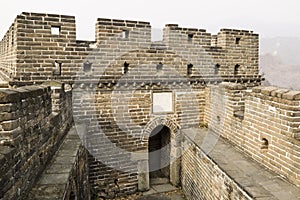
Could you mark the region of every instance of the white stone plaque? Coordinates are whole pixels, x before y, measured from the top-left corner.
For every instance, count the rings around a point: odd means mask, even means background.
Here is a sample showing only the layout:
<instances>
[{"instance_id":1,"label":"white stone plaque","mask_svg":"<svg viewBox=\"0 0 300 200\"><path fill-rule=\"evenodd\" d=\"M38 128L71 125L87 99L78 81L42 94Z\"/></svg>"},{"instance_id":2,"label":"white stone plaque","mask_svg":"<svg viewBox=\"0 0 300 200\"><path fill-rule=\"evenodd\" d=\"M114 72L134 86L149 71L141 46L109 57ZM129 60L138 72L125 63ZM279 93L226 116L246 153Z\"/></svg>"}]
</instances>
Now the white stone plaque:
<instances>
[{"instance_id":1,"label":"white stone plaque","mask_svg":"<svg viewBox=\"0 0 300 200\"><path fill-rule=\"evenodd\" d=\"M173 112L173 93L171 92L167 92L155 93L154 91L153 96L153 113L168 113Z\"/></svg>"}]
</instances>

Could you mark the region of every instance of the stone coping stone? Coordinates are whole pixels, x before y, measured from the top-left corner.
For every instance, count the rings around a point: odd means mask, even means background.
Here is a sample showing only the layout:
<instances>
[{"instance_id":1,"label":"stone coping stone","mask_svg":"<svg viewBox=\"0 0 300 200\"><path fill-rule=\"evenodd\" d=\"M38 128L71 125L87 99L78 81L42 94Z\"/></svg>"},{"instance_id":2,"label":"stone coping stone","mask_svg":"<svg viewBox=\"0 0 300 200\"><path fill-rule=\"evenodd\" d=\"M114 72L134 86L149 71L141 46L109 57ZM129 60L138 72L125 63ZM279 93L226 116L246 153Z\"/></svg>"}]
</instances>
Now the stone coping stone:
<instances>
[{"instance_id":1,"label":"stone coping stone","mask_svg":"<svg viewBox=\"0 0 300 200\"><path fill-rule=\"evenodd\" d=\"M257 86L259 87L254 87L252 90L253 93L260 93L269 96L276 97L289 100L300 100L300 91L295 91L281 88L270 86Z\"/></svg>"},{"instance_id":2,"label":"stone coping stone","mask_svg":"<svg viewBox=\"0 0 300 200\"><path fill-rule=\"evenodd\" d=\"M9 83L6 81L0 81L0 88L9 88Z\"/></svg>"},{"instance_id":3,"label":"stone coping stone","mask_svg":"<svg viewBox=\"0 0 300 200\"><path fill-rule=\"evenodd\" d=\"M12 88L6 89L0 89L0 103L13 103L21 101L22 99L26 99L26 98L39 96L45 93L46 92L50 92L50 87L46 86L23 86L25 87L15 88L17 89Z\"/></svg>"},{"instance_id":4,"label":"stone coping stone","mask_svg":"<svg viewBox=\"0 0 300 200\"><path fill-rule=\"evenodd\" d=\"M65 84L65 83L59 81L53 80L49 80L51 81L47 81L42 84L43 85L47 86L51 86L51 88L58 88L63 89Z\"/></svg>"},{"instance_id":5,"label":"stone coping stone","mask_svg":"<svg viewBox=\"0 0 300 200\"><path fill-rule=\"evenodd\" d=\"M160 185L152 185L151 187L156 191L159 193L161 193L173 191L177 190L178 189L170 184L162 184Z\"/></svg>"}]
</instances>

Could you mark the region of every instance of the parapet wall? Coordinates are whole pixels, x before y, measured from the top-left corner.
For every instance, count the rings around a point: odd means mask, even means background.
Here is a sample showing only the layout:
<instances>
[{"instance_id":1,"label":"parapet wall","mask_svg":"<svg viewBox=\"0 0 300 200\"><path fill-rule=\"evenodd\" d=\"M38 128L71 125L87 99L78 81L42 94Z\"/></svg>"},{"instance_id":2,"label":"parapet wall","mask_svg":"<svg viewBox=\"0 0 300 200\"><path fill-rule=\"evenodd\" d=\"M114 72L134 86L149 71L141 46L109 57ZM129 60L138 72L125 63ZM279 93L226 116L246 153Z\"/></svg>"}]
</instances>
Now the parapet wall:
<instances>
[{"instance_id":1,"label":"parapet wall","mask_svg":"<svg viewBox=\"0 0 300 200\"><path fill-rule=\"evenodd\" d=\"M235 76L240 78L249 76L258 75L258 58L259 38L257 34L252 31L228 29L223 29L216 35L212 35L205 30L201 29L185 28L180 27L176 24L170 24L165 26L164 31L164 43L175 52L184 58L185 58L195 66L200 68L201 76L208 76L231 77Z\"/></svg>"},{"instance_id":2,"label":"parapet wall","mask_svg":"<svg viewBox=\"0 0 300 200\"><path fill-rule=\"evenodd\" d=\"M211 46L211 34L206 32L207 31L203 29L191 28L187 28L179 27L178 24L167 24L164 29L164 35L163 40L166 41L177 39L176 34L175 36L174 33L178 33L184 35L187 42L188 41L197 43L201 46Z\"/></svg>"},{"instance_id":3,"label":"parapet wall","mask_svg":"<svg viewBox=\"0 0 300 200\"><path fill-rule=\"evenodd\" d=\"M15 89L0 89L0 157L2 165L0 172L0 185L5 187L0 188L0 198L9 199L19 199L28 193L33 185L35 180L44 169L47 163L52 157L57 150L70 126L72 123L72 116L67 112L68 106L66 106L57 113L53 112L51 94L51 90L49 86L28 86ZM67 105L71 105L71 92L60 92L64 94L58 97L62 104Z\"/></svg>"},{"instance_id":4,"label":"parapet wall","mask_svg":"<svg viewBox=\"0 0 300 200\"><path fill-rule=\"evenodd\" d=\"M245 150L253 156L258 162L262 163L271 169L287 178L292 182L299 186L300 184L300 162L299 155L300 151L299 147L300 143L300 91L290 91L271 87L267 88L261 87L254 88L245 101L245 113L243 122L245 138Z\"/></svg>"},{"instance_id":5,"label":"parapet wall","mask_svg":"<svg viewBox=\"0 0 300 200\"><path fill-rule=\"evenodd\" d=\"M299 185L299 167L300 161L298 157L299 153L299 132L300 120L299 116L300 96L300 91L292 91L271 87L256 87L250 90L243 86L235 84L224 83L219 86L212 86L207 88L207 95L205 119L211 129L230 141L236 144L248 154L260 163L279 174L285 177L294 184Z\"/></svg>"},{"instance_id":6,"label":"parapet wall","mask_svg":"<svg viewBox=\"0 0 300 200\"><path fill-rule=\"evenodd\" d=\"M84 47L77 45L76 40L76 34L75 17L71 16L46 14L28 13L23 13L17 16L16 22L17 26L17 43L16 41L17 49L17 73L13 80L17 82L31 82L31 84L37 81L43 82L47 80L57 79L60 80L62 79L66 81L72 79L78 70L78 66L77 63L82 63L87 51L88 47L84 46Z\"/></svg>"},{"instance_id":7,"label":"parapet wall","mask_svg":"<svg viewBox=\"0 0 300 200\"><path fill-rule=\"evenodd\" d=\"M103 71L121 57L134 51L139 53L149 52L150 54L141 56L152 58L161 56L153 54L159 51L167 51L185 60L181 65L178 72L182 76L199 77L208 77L221 80L236 79L259 79L258 70L258 35L250 31L223 29L215 36L202 29L182 28L177 25L166 25L164 32L164 38L161 42L151 43L151 27L149 22L97 18L95 33L95 41L76 41L76 25L74 16L23 12L18 16L2 42L3 52L0 56L0 66L4 79L14 85L18 86L42 83L47 80L56 80L71 83L85 72L85 64L88 60L91 74L101 76ZM122 71L114 70L110 75L116 80ZM193 69L187 75L187 64L191 64ZM117 66L122 69L125 61Z\"/></svg>"},{"instance_id":8,"label":"parapet wall","mask_svg":"<svg viewBox=\"0 0 300 200\"><path fill-rule=\"evenodd\" d=\"M96 28L96 39L97 43L100 43L104 41L109 39L109 37L114 37L118 34L123 40L134 39L136 43L136 46L139 46L139 43L150 43L151 41L151 27L149 22L135 21L127 20L107 19L99 18L97 19Z\"/></svg>"},{"instance_id":9,"label":"parapet wall","mask_svg":"<svg viewBox=\"0 0 300 200\"><path fill-rule=\"evenodd\" d=\"M65 200L78 199L90 199L90 190L88 182L88 168L87 163L88 153L86 149L81 145L81 141L75 127L72 127L70 131L67 134L64 140L56 153L44 171L38 179L36 183L25 199L61 199Z\"/></svg>"},{"instance_id":10,"label":"parapet wall","mask_svg":"<svg viewBox=\"0 0 300 200\"><path fill-rule=\"evenodd\" d=\"M0 82L9 81L11 77L13 77L16 73L16 65L17 61L16 54L16 52L17 54L15 42L16 44L16 30L15 32L16 27L15 23L13 23L3 38L0 43Z\"/></svg>"},{"instance_id":11,"label":"parapet wall","mask_svg":"<svg viewBox=\"0 0 300 200\"><path fill-rule=\"evenodd\" d=\"M188 200L200 200L229 199L252 200L253 196L249 195L246 191L227 174L226 175L226 171L218 166L210 156L206 155L200 147L196 145L196 143L187 136L183 136L185 141L182 146L184 153L181 159L181 180L182 188Z\"/></svg>"}]
</instances>

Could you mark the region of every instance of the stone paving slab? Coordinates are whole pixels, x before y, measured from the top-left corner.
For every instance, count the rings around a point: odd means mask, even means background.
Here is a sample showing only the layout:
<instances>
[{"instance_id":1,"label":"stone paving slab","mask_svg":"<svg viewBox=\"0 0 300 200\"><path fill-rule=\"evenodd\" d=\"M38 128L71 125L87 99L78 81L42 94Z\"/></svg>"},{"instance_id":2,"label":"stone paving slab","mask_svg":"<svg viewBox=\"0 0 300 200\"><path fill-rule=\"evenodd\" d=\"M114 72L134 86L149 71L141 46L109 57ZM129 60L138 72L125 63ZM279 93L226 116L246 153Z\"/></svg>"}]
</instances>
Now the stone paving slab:
<instances>
[{"instance_id":1,"label":"stone paving slab","mask_svg":"<svg viewBox=\"0 0 300 200\"><path fill-rule=\"evenodd\" d=\"M155 185L168 184L169 183L169 179L167 178L155 178L150 180L150 185Z\"/></svg>"},{"instance_id":2,"label":"stone paving slab","mask_svg":"<svg viewBox=\"0 0 300 200\"><path fill-rule=\"evenodd\" d=\"M178 194L173 194L169 195L163 194L152 194L154 195L143 196L136 199L137 200L184 200L186 199L181 196L183 195Z\"/></svg>"},{"instance_id":3,"label":"stone paving slab","mask_svg":"<svg viewBox=\"0 0 300 200\"><path fill-rule=\"evenodd\" d=\"M183 194L179 189L175 187L170 184L162 184L158 185L152 185L150 190L148 192L144 192L141 197L139 197L135 200L185 200L185 198Z\"/></svg>"},{"instance_id":4,"label":"stone paving slab","mask_svg":"<svg viewBox=\"0 0 300 200\"><path fill-rule=\"evenodd\" d=\"M41 178L38 183L40 185L53 185L62 183L66 183L68 181L69 175L70 174L43 174Z\"/></svg>"},{"instance_id":5,"label":"stone paving slab","mask_svg":"<svg viewBox=\"0 0 300 200\"><path fill-rule=\"evenodd\" d=\"M59 149L54 156L49 164L44 171L34 187L32 189L29 194L29 199L41 200L44 199L62 199L69 179L72 168L76 160L76 156L80 145L80 139L76 132L75 127L72 127L61 145Z\"/></svg>"},{"instance_id":6,"label":"stone paving slab","mask_svg":"<svg viewBox=\"0 0 300 200\"><path fill-rule=\"evenodd\" d=\"M272 171L261 165L245 154L239 149L231 144L227 141L208 129L194 129L186 129L182 131L186 135L200 147L222 170L242 187L247 192L252 195L254 199L265 200L300 200L300 189Z\"/></svg>"},{"instance_id":7,"label":"stone paving slab","mask_svg":"<svg viewBox=\"0 0 300 200\"><path fill-rule=\"evenodd\" d=\"M159 186L161 187L165 187L173 190L168 192L163 192L161 193L153 189L153 186L158 186L156 185L152 185L150 190L146 192L134 194L126 197L118 197L114 199L117 200L186 200L186 199L183 193L179 188L171 187L170 186L172 185L168 184L163 184ZM172 189L176 188L175 189L175 190Z\"/></svg>"},{"instance_id":8,"label":"stone paving slab","mask_svg":"<svg viewBox=\"0 0 300 200\"><path fill-rule=\"evenodd\" d=\"M150 190L145 192L143 192L144 197L145 196L150 195L157 194L157 190L156 192L153 188L150 188Z\"/></svg>"},{"instance_id":9,"label":"stone paving slab","mask_svg":"<svg viewBox=\"0 0 300 200\"><path fill-rule=\"evenodd\" d=\"M177 188L169 184L163 184L161 185L155 185L151 186L153 189L159 193L161 193L175 191Z\"/></svg>"}]
</instances>

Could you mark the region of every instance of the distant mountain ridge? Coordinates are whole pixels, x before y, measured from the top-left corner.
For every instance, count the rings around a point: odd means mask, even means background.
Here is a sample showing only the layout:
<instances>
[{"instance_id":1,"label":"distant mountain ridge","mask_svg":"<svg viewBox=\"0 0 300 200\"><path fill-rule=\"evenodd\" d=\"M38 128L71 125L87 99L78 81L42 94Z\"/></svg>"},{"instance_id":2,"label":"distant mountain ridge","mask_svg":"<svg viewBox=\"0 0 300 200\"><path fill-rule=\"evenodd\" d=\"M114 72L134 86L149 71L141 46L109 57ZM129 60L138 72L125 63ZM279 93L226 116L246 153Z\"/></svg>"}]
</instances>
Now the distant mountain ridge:
<instances>
[{"instance_id":1,"label":"distant mountain ridge","mask_svg":"<svg viewBox=\"0 0 300 200\"><path fill-rule=\"evenodd\" d=\"M277 37L275 38L262 38L260 41L260 69L264 76L266 80L266 84L277 86L290 89L300 90L300 38Z\"/></svg>"}]
</instances>

